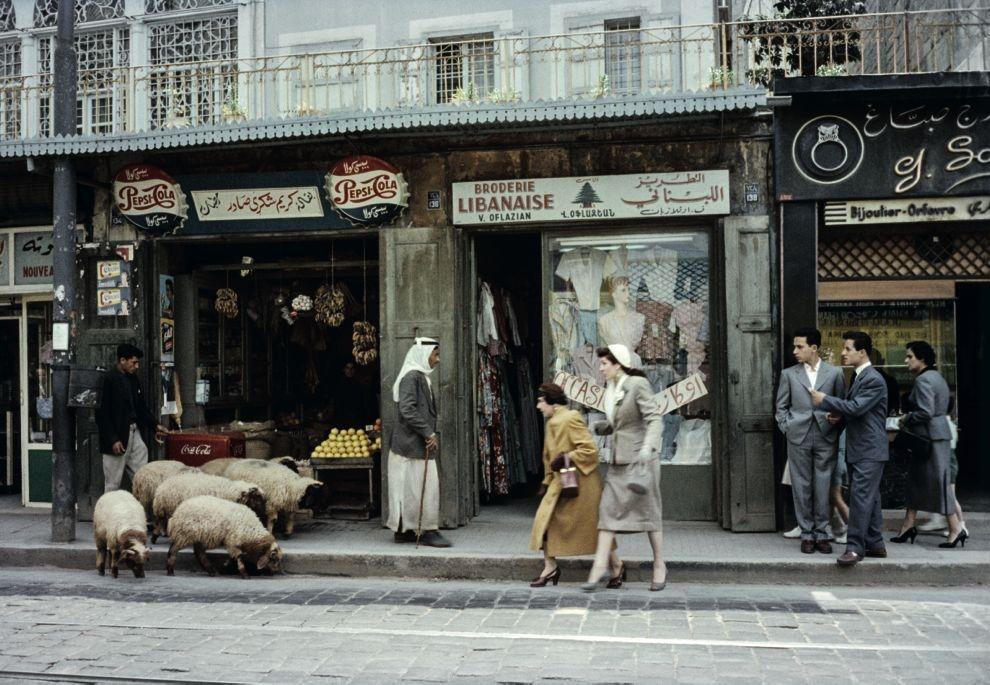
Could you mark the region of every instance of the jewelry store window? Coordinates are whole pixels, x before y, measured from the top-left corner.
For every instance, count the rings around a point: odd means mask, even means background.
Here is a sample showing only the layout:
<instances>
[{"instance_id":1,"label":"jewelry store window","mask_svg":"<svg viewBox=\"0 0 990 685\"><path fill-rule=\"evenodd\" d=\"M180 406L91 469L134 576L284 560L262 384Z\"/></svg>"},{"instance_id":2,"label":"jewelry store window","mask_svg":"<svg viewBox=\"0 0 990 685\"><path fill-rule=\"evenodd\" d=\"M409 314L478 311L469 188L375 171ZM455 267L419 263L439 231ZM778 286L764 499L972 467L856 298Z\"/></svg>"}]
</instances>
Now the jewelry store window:
<instances>
[{"instance_id":1,"label":"jewelry store window","mask_svg":"<svg viewBox=\"0 0 990 685\"><path fill-rule=\"evenodd\" d=\"M549 239L548 347L552 372L563 371L604 386L595 349L619 342L633 352L633 362L643 370L656 393L697 372L710 377L709 237L706 232L687 231L667 234L625 234L555 237ZM712 461L711 397L705 396L664 416L661 445L657 446L663 465L708 466ZM598 438L602 462L611 459L611 437ZM605 417L592 411L587 418L590 424Z\"/></svg>"}]
</instances>

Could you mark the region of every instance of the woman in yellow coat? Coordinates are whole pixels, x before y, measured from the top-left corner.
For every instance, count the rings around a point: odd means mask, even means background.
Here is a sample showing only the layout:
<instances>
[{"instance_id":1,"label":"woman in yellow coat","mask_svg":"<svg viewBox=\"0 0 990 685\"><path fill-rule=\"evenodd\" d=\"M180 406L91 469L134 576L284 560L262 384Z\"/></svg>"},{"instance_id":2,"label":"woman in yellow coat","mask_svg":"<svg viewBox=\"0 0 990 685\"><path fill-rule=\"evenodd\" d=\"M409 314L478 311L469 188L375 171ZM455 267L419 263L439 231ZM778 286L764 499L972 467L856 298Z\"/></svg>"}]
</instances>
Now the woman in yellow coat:
<instances>
[{"instance_id":1,"label":"woman in yellow coat","mask_svg":"<svg viewBox=\"0 0 990 685\"><path fill-rule=\"evenodd\" d=\"M537 408L546 419L543 458L545 476L541 488L543 498L537 511L531 534L531 550L543 550L545 563L543 572L531 582L531 587L543 587L550 581L556 586L561 573L556 560L557 556L577 556L593 554L596 550L599 502L603 487L598 471L598 452L596 444L579 412L567 408L567 400L562 387L547 382L538 388ZM563 465L563 454L567 454L578 475L578 496L572 498L560 497L562 487L559 472Z\"/></svg>"}]
</instances>

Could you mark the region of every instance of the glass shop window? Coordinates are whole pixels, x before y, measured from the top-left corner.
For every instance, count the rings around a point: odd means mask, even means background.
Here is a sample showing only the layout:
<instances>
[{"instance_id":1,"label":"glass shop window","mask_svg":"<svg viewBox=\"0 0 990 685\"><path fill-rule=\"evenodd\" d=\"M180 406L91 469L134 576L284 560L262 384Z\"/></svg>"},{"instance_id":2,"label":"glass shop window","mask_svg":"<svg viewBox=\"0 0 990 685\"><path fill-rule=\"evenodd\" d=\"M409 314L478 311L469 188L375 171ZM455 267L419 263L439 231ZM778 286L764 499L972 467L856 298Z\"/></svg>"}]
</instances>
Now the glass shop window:
<instances>
[{"instance_id":1,"label":"glass shop window","mask_svg":"<svg viewBox=\"0 0 990 685\"><path fill-rule=\"evenodd\" d=\"M48 444L52 442L52 412L53 408L52 391L52 330L53 306L50 302L30 302L26 304L27 322L27 351L28 367L29 421L28 438L31 443Z\"/></svg>"}]
</instances>

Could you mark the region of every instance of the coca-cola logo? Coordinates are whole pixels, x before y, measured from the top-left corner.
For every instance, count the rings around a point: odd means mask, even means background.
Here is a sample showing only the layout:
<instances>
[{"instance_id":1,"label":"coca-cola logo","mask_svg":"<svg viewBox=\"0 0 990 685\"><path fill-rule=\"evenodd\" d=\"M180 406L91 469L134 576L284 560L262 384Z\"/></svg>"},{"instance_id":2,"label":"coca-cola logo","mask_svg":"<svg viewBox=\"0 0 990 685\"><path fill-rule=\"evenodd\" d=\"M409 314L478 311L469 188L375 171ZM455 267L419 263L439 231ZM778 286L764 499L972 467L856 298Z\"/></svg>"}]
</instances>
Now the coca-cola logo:
<instances>
[{"instance_id":1,"label":"coca-cola logo","mask_svg":"<svg viewBox=\"0 0 990 685\"><path fill-rule=\"evenodd\" d=\"M184 194L176 181L163 171L148 165L139 164L127 166L118 171L113 184L113 191L116 211L129 222L141 229L163 235L180 227L188 216L188 210Z\"/></svg>"},{"instance_id":2,"label":"coca-cola logo","mask_svg":"<svg viewBox=\"0 0 990 685\"><path fill-rule=\"evenodd\" d=\"M402 174L395 168L383 160L373 157L361 156L344 159L338 162L327 176L325 186L329 200L336 211L347 220L356 225L386 225L399 216L408 204L408 189Z\"/></svg>"},{"instance_id":3,"label":"coca-cola logo","mask_svg":"<svg viewBox=\"0 0 990 685\"><path fill-rule=\"evenodd\" d=\"M206 443L194 445L188 444L181 445L180 454L184 455L207 456L212 455L212 445Z\"/></svg>"}]
</instances>

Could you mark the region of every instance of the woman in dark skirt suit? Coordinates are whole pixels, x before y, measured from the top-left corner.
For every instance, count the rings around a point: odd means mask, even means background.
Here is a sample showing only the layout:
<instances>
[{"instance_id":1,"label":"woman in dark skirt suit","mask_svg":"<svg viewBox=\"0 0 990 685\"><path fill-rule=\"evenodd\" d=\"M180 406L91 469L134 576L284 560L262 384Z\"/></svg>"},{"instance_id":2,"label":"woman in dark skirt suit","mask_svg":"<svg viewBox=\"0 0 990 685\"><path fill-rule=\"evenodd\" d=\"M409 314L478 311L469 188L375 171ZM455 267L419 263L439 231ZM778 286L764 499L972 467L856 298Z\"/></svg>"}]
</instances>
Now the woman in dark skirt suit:
<instances>
[{"instance_id":1,"label":"woman in dark skirt suit","mask_svg":"<svg viewBox=\"0 0 990 685\"><path fill-rule=\"evenodd\" d=\"M632 356L626 345L615 344L597 350L601 371L606 379L605 410L607 421L596 424L596 433L613 435L613 452L605 478L599 511L597 554L584 590L593 592L602 582L613 588L620 586L625 570L621 563L608 568L616 533L648 533L654 557L651 591L662 590L666 584L666 566L662 557L662 511L660 489L660 466L658 456L662 427L662 419L653 390L642 372L632 368Z\"/></svg>"},{"instance_id":2,"label":"woman in dark skirt suit","mask_svg":"<svg viewBox=\"0 0 990 685\"><path fill-rule=\"evenodd\" d=\"M964 546L967 536L956 513L956 505L950 477L951 433L946 417L950 399L950 392L946 381L936 368L936 355L931 345L923 341L908 342L905 363L915 377L913 388L907 400L908 411L900 420L901 428L931 441L931 449L928 459L913 461L909 464L906 497L907 509L899 534L890 540L895 543L914 542L918 531L915 525L917 510L945 514L949 524L949 541L938 545L943 548L954 548L958 544Z\"/></svg>"}]
</instances>

